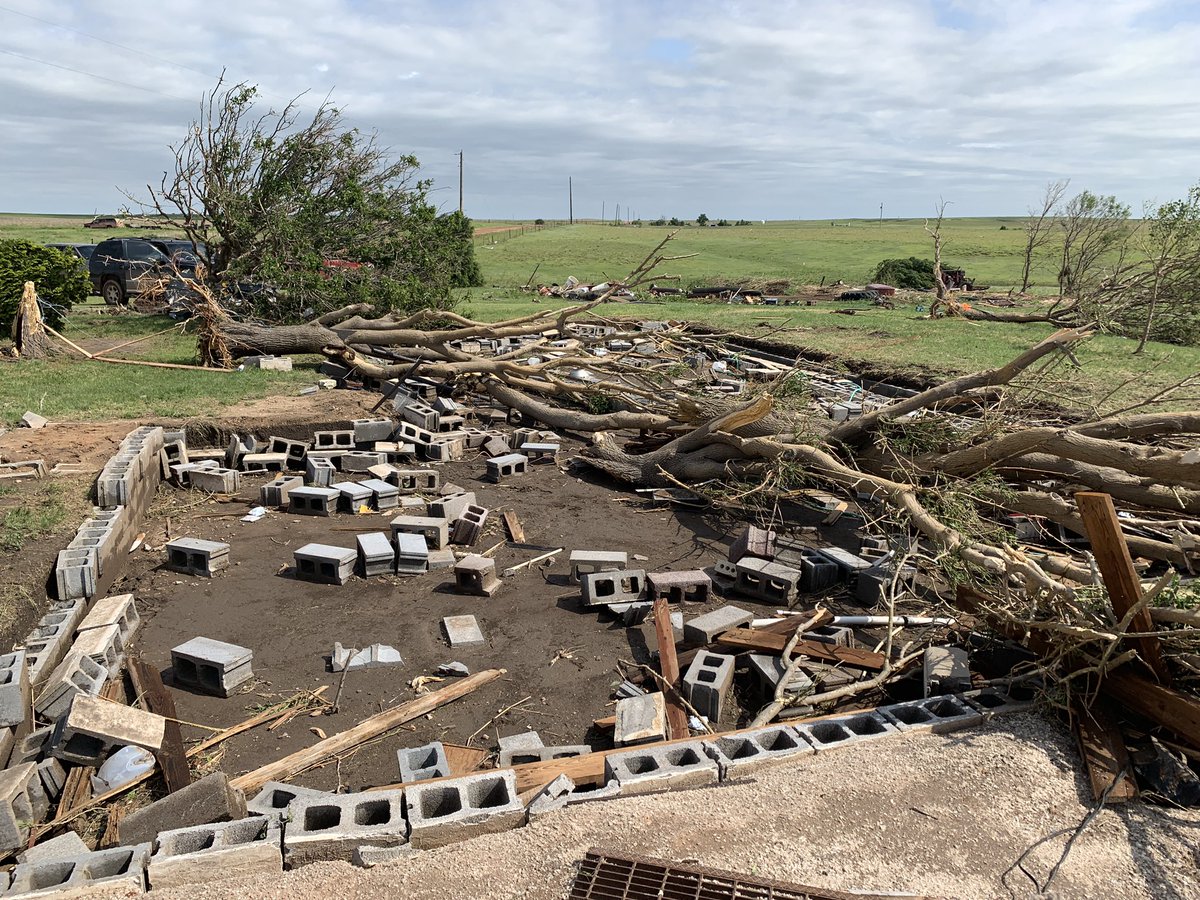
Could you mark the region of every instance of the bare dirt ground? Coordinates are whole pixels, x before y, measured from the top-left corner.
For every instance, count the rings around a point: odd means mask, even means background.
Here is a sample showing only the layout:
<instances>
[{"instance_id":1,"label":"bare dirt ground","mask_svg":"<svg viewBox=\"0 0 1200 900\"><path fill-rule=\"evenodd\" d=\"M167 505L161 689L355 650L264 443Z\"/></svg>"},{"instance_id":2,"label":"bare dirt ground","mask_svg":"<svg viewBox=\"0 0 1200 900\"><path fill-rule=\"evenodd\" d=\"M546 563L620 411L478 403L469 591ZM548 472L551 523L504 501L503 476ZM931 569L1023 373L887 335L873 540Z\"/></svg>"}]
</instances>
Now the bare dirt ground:
<instances>
[{"instance_id":1,"label":"bare dirt ground","mask_svg":"<svg viewBox=\"0 0 1200 900\"><path fill-rule=\"evenodd\" d=\"M203 888L207 900L266 900L335 896L349 900L443 900L557 900L565 896L579 860L590 847L654 856L830 888L905 892L968 900L1054 896L1063 900L1135 898L1182 900L1198 896L1196 845L1200 834L1200 812L1163 810L1137 803L1100 812L1078 840L1046 895L1013 864L1029 846L1055 830L1076 827L1090 809L1071 738L1057 720L1038 714L1020 714L956 734L885 741L809 757L721 787L580 804L542 818L526 828L415 854L396 863L365 871L345 864L324 864L246 881L211 882ZM1042 885L1063 850L1065 835L1041 846L1024 865ZM165 900L194 896L192 891L154 892Z\"/></svg>"}]
</instances>

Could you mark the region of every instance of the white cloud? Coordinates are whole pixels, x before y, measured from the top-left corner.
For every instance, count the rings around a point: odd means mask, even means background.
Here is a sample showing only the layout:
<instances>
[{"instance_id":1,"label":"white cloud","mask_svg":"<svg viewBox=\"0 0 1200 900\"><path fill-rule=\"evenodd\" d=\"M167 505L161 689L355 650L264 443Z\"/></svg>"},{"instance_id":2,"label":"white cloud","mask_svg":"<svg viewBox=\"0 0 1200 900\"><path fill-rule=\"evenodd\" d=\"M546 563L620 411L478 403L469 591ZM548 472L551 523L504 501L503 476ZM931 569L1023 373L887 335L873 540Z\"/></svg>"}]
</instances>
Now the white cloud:
<instances>
[{"instance_id":1,"label":"white cloud","mask_svg":"<svg viewBox=\"0 0 1200 900\"><path fill-rule=\"evenodd\" d=\"M601 203L631 205L644 214L816 217L870 213L883 200L890 214L925 214L939 196L953 200L956 214L1020 213L1048 179L1070 176L1077 187L1116 193L1137 209L1143 198L1179 196L1200 174L1190 167L1200 130L1200 77L1193 60L1200 29L1171 0L1118 2L998 0L967 4L938 0L849 4L827 0L771 3L681 2L639 4L414 0L400 7L377 0L261 0L255 4L177 0L166 28L161 7L139 0L120 6L85 0L67 7L44 0L6 0L5 5L126 46L129 50L0 9L0 48L104 77L109 81L0 54L0 173L0 209L89 211L119 204L117 189L151 181L169 162L165 144L181 135L216 72L257 82L276 106L304 90L310 107L328 95L360 127L378 130L385 145L416 153L439 184L456 186L455 153L466 152L467 211L478 216L565 216L565 181L574 176L577 214L598 215Z\"/></svg>"}]
</instances>

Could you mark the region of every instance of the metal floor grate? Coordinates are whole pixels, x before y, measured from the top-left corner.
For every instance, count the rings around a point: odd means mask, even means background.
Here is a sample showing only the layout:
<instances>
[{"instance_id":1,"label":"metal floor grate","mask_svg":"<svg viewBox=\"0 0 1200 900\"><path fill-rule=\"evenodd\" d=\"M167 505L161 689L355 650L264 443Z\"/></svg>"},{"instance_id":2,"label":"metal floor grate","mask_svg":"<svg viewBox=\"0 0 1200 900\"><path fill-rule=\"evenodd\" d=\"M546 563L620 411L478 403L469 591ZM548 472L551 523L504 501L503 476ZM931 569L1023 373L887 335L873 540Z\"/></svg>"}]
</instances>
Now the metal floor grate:
<instances>
[{"instance_id":1,"label":"metal floor grate","mask_svg":"<svg viewBox=\"0 0 1200 900\"><path fill-rule=\"evenodd\" d=\"M669 863L651 858L606 852L593 848L586 854L567 900L870 900L864 895L791 884L698 866Z\"/></svg>"}]
</instances>

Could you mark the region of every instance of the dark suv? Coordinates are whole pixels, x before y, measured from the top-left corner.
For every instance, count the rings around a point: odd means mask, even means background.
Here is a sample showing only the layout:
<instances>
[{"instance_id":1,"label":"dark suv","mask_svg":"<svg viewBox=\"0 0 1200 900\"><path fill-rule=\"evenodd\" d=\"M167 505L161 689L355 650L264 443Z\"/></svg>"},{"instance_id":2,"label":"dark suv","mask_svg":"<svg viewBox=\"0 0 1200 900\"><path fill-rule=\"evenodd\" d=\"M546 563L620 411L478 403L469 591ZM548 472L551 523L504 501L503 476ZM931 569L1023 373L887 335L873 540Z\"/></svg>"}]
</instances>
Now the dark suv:
<instances>
[{"instance_id":1,"label":"dark suv","mask_svg":"<svg viewBox=\"0 0 1200 900\"><path fill-rule=\"evenodd\" d=\"M89 274L95 291L110 305L126 304L129 299L161 284L164 278L173 281L176 272L188 278L195 274L196 258L192 255L190 242L137 238L113 238L99 242L91 255L88 264Z\"/></svg>"}]
</instances>

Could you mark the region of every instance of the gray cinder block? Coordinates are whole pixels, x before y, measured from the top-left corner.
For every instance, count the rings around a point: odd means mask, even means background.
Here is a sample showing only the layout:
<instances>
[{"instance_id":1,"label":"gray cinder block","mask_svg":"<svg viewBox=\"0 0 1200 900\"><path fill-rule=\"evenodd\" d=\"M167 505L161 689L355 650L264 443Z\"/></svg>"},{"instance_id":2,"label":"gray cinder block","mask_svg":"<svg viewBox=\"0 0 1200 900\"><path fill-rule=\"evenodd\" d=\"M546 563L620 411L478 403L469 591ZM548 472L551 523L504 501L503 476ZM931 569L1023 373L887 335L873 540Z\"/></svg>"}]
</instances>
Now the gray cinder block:
<instances>
[{"instance_id":1,"label":"gray cinder block","mask_svg":"<svg viewBox=\"0 0 1200 900\"><path fill-rule=\"evenodd\" d=\"M71 858L61 858L18 865L13 871L12 885L4 896L38 897L45 896L76 897L89 895L93 893L114 896L119 893L140 894L146 891L146 868L151 848L149 842L133 846L124 846L84 854Z\"/></svg>"},{"instance_id":2,"label":"gray cinder block","mask_svg":"<svg viewBox=\"0 0 1200 900\"><path fill-rule=\"evenodd\" d=\"M592 748L588 745L565 745L559 746L524 748L514 748L502 749L499 754L498 767L503 768L519 765L581 756L593 752Z\"/></svg>"},{"instance_id":3,"label":"gray cinder block","mask_svg":"<svg viewBox=\"0 0 1200 900\"><path fill-rule=\"evenodd\" d=\"M917 733L922 732L943 733L978 724L983 721L983 714L958 697L948 695L926 698L921 700L881 707L879 712L900 731L907 733Z\"/></svg>"},{"instance_id":4,"label":"gray cinder block","mask_svg":"<svg viewBox=\"0 0 1200 900\"><path fill-rule=\"evenodd\" d=\"M393 535L396 552L395 571L397 575L421 575L431 567L432 555L427 545L423 535L400 532ZM452 551L439 551L450 554L450 565L454 565L455 561Z\"/></svg>"},{"instance_id":5,"label":"gray cinder block","mask_svg":"<svg viewBox=\"0 0 1200 900\"><path fill-rule=\"evenodd\" d=\"M246 818L246 802L243 793L230 785L228 776L220 772L216 772L129 814L119 824L120 841L127 844L153 840L159 833L180 828Z\"/></svg>"},{"instance_id":6,"label":"gray cinder block","mask_svg":"<svg viewBox=\"0 0 1200 900\"><path fill-rule=\"evenodd\" d=\"M595 572L581 575L580 582L582 603L586 606L594 606L636 602L641 598L645 586L646 572L641 569L621 569Z\"/></svg>"},{"instance_id":7,"label":"gray cinder block","mask_svg":"<svg viewBox=\"0 0 1200 900\"><path fill-rule=\"evenodd\" d=\"M443 743L438 741L417 747L399 749L397 753L401 783L409 783L438 778L447 777L451 774Z\"/></svg>"},{"instance_id":8,"label":"gray cinder block","mask_svg":"<svg viewBox=\"0 0 1200 900\"><path fill-rule=\"evenodd\" d=\"M452 542L460 545L471 546L475 544L481 535L490 511L485 508L473 504L467 506L455 521L453 529Z\"/></svg>"},{"instance_id":9,"label":"gray cinder block","mask_svg":"<svg viewBox=\"0 0 1200 900\"><path fill-rule=\"evenodd\" d=\"M394 573L396 550L388 535L382 532L373 532L357 536L357 548L359 567L364 577Z\"/></svg>"},{"instance_id":10,"label":"gray cinder block","mask_svg":"<svg viewBox=\"0 0 1200 900\"><path fill-rule=\"evenodd\" d=\"M190 487L212 493L227 494L235 493L241 489L241 473L234 469L214 467L215 468L197 468L190 471L189 482Z\"/></svg>"},{"instance_id":11,"label":"gray cinder block","mask_svg":"<svg viewBox=\"0 0 1200 900\"><path fill-rule=\"evenodd\" d=\"M397 487L401 494L410 494L420 492L430 492L438 490L440 486L440 472L430 469L402 469L395 472L389 478Z\"/></svg>"},{"instance_id":12,"label":"gray cinder block","mask_svg":"<svg viewBox=\"0 0 1200 900\"><path fill-rule=\"evenodd\" d=\"M370 509L372 494L370 488L356 482L338 482L330 487L339 491L339 497L337 501L337 509L342 512L356 514L364 508Z\"/></svg>"},{"instance_id":13,"label":"gray cinder block","mask_svg":"<svg viewBox=\"0 0 1200 900\"><path fill-rule=\"evenodd\" d=\"M688 602L703 603L708 601L711 591L711 579L703 570L689 570L651 573L647 577L649 588L649 596L651 600L664 597L670 602Z\"/></svg>"},{"instance_id":14,"label":"gray cinder block","mask_svg":"<svg viewBox=\"0 0 1200 900\"><path fill-rule=\"evenodd\" d=\"M313 444L314 448L319 450L342 449L352 450L355 445L355 432L351 430L332 430L328 431L315 431Z\"/></svg>"},{"instance_id":15,"label":"gray cinder block","mask_svg":"<svg viewBox=\"0 0 1200 900\"><path fill-rule=\"evenodd\" d=\"M574 583L580 583L581 576L595 572L627 569L628 561L628 554L623 551L607 551L575 550L569 555L570 581Z\"/></svg>"},{"instance_id":16,"label":"gray cinder block","mask_svg":"<svg viewBox=\"0 0 1200 900\"><path fill-rule=\"evenodd\" d=\"M252 665L253 651L240 646L204 637L197 637L171 649L171 655L174 679L177 684L220 696L227 697L240 686L253 677Z\"/></svg>"},{"instance_id":17,"label":"gray cinder block","mask_svg":"<svg viewBox=\"0 0 1200 900\"><path fill-rule=\"evenodd\" d=\"M344 452L340 457L341 470L346 473L367 473L373 467L387 462L387 454L382 452L358 450Z\"/></svg>"},{"instance_id":18,"label":"gray cinder block","mask_svg":"<svg viewBox=\"0 0 1200 900\"><path fill-rule=\"evenodd\" d=\"M734 587L736 591L764 602L787 607L795 600L801 575L800 571L780 564L752 557L745 557L736 564L737 575Z\"/></svg>"},{"instance_id":19,"label":"gray cinder block","mask_svg":"<svg viewBox=\"0 0 1200 900\"><path fill-rule=\"evenodd\" d=\"M209 577L228 567L230 546L228 543L190 538L179 538L168 543L165 548L167 556L165 567L175 572Z\"/></svg>"},{"instance_id":20,"label":"gray cinder block","mask_svg":"<svg viewBox=\"0 0 1200 900\"><path fill-rule=\"evenodd\" d=\"M971 677L966 649L954 647L932 647L925 649L923 667L924 695L928 697L933 695L957 693L971 689Z\"/></svg>"},{"instance_id":21,"label":"gray cinder block","mask_svg":"<svg viewBox=\"0 0 1200 900\"><path fill-rule=\"evenodd\" d=\"M474 554L466 557L457 563L454 567L455 580L457 590L463 593L489 597L493 596L502 584L496 575L496 565L494 559Z\"/></svg>"},{"instance_id":22,"label":"gray cinder block","mask_svg":"<svg viewBox=\"0 0 1200 900\"><path fill-rule=\"evenodd\" d=\"M866 741L896 735L898 730L890 720L878 712L866 712L809 723L800 722L794 726L795 731L811 744L816 752L820 752Z\"/></svg>"},{"instance_id":23,"label":"gray cinder block","mask_svg":"<svg viewBox=\"0 0 1200 900\"><path fill-rule=\"evenodd\" d=\"M135 708L85 695L75 695L67 712L57 723L51 742L50 753L56 758L77 764L98 766L119 745L131 745L154 751L160 750L164 737L166 721L162 716Z\"/></svg>"},{"instance_id":24,"label":"gray cinder block","mask_svg":"<svg viewBox=\"0 0 1200 900\"><path fill-rule=\"evenodd\" d=\"M342 493L337 487L311 487L307 486L290 490L288 496L288 512L292 514L322 516L329 516L336 508Z\"/></svg>"},{"instance_id":25,"label":"gray cinder block","mask_svg":"<svg viewBox=\"0 0 1200 900\"><path fill-rule=\"evenodd\" d=\"M404 816L404 791L393 790L351 794L330 795L326 798L299 798L290 805L291 816L286 826L283 844L288 866L293 867L320 861L335 860L352 861L355 848L362 846L394 846L406 843L408 839L408 825Z\"/></svg>"},{"instance_id":26,"label":"gray cinder block","mask_svg":"<svg viewBox=\"0 0 1200 900\"><path fill-rule=\"evenodd\" d=\"M497 833L524 824L525 810L516 791L515 774L511 769L467 776L460 778L410 786L406 789L405 802L411 833L410 841L415 848L426 849L438 847L478 834Z\"/></svg>"},{"instance_id":27,"label":"gray cinder block","mask_svg":"<svg viewBox=\"0 0 1200 900\"><path fill-rule=\"evenodd\" d=\"M360 419L352 420L354 439L356 444L365 444L390 440L395 429L395 424L391 419L383 418L372 418L370 419Z\"/></svg>"},{"instance_id":28,"label":"gray cinder block","mask_svg":"<svg viewBox=\"0 0 1200 900\"><path fill-rule=\"evenodd\" d=\"M527 470L530 458L520 453L509 453L486 459L486 476L491 482L498 483L508 477L519 474L524 474Z\"/></svg>"},{"instance_id":29,"label":"gray cinder block","mask_svg":"<svg viewBox=\"0 0 1200 900\"><path fill-rule=\"evenodd\" d=\"M288 498L291 490L303 487L303 479L299 476L285 476L281 475L260 488L260 501L263 506L275 508L286 507L289 502Z\"/></svg>"},{"instance_id":30,"label":"gray cinder block","mask_svg":"<svg viewBox=\"0 0 1200 900\"><path fill-rule=\"evenodd\" d=\"M339 672L345 669L367 669L402 665L405 661L393 646L376 643L364 648L355 650L344 648L340 642L335 642L331 657L331 667L333 672Z\"/></svg>"},{"instance_id":31,"label":"gray cinder block","mask_svg":"<svg viewBox=\"0 0 1200 900\"><path fill-rule=\"evenodd\" d=\"M700 715L704 715L712 722L719 722L724 709L724 705L733 681L735 657L728 655L701 651L694 658L685 673L683 679L683 688L691 704Z\"/></svg>"},{"instance_id":32,"label":"gray cinder block","mask_svg":"<svg viewBox=\"0 0 1200 900\"><path fill-rule=\"evenodd\" d=\"M31 686L26 661L26 654L22 649L0 657L0 728L20 727L31 718L32 712Z\"/></svg>"},{"instance_id":33,"label":"gray cinder block","mask_svg":"<svg viewBox=\"0 0 1200 900\"><path fill-rule=\"evenodd\" d=\"M77 833L68 829L62 834L39 843L29 849L17 854L17 863L39 863L48 861L69 859L85 855L91 852Z\"/></svg>"},{"instance_id":34,"label":"gray cinder block","mask_svg":"<svg viewBox=\"0 0 1200 900\"><path fill-rule=\"evenodd\" d=\"M336 475L336 469L331 460L305 455L305 483L309 486L327 488L332 484ZM288 501L290 507L290 491Z\"/></svg>"},{"instance_id":35,"label":"gray cinder block","mask_svg":"<svg viewBox=\"0 0 1200 900\"><path fill-rule=\"evenodd\" d=\"M728 549L728 562L736 563L746 556L752 556L767 560L775 559L777 533L773 530L765 529L753 525L749 525Z\"/></svg>"},{"instance_id":36,"label":"gray cinder block","mask_svg":"<svg viewBox=\"0 0 1200 900\"><path fill-rule=\"evenodd\" d=\"M298 579L318 583L340 585L344 585L353 574L358 555L357 550L315 543L310 543L294 551L295 574Z\"/></svg>"},{"instance_id":37,"label":"gray cinder block","mask_svg":"<svg viewBox=\"0 0 1200 900\"><path fill-rule=\"evenodd\" d=\"M787 759L814 753L813 747L790 726L774 725L750 732L744 732L734 735L717 737L703 742L704 750L717 762L722 780L747 774L765 766Z\"/></svg>"},{"instance_id":38,"label":"gray cinder block","mask_svg":"<svg viewBox=\"0 0 1200 900\"><path fill-rule=\"evenodd\" d=\"M461 491L453 494L445 495L428 503L428 512L430 517L441 517L451 521L457 520L468 507L476 505L476 493L467 491Z\"/></svg>"},{"instance_id":39,"label":"gray cinder block","mask_svg":"<svg viewBox=\"0 0 1200 900\"><path fill-rule=\"evenodd\" d=\"M732 605L726 605L689 621L684 624L684 639L688 644L707 645L723 632L750 622L755 618L753 613Z\"/></svg>"},{"instance_id":40,"label":"gray cinder block","mask_svg":"<svg viewBox=\"0 0 1200 900\"><path fill-rule=\"evenodd\" d=\"M205 884L215 880L282 871L282 828L278 816L253 817L229 822L188 827L159 833L156 843L157 848L150 859L147 872L150 888L154 890L191 885Z\"/></svg>"},{"instance_id":41,"label":"gray cinder block","mask_svg":"<svg viewBox=\"0 0 1200 900\"><path fill-rule=\"evenodd\" d=\"M361 486L371 491L369 502L372 508L379 512L397 508L399 504L399 492L396 486L385 480L375 477L360 481Z\"/></svg>"},{"instance_id":42,"label":"gray cinder block","mask_svg":"<svg viewBox=\"0 0 1200 900\"><path fill-rule=\"evenodd\" d=\"M551 443L529 442L518 445L518 449L529 458L530 464L537 464L545 462L557 462L557 455L560 450L560 443Z\"/></svg>"},{"instance_id":43,"label":"gray cinder block","mask_svg":"<svg viewBox=\"0 0 1200 900\"><path fill-rule=\"evenodd\" d=\"M606 779L617 781L623 795L708 785L719 780L719 769L717 763L707 755L701 741L691 741L660 747L647 747L608 755L605 759Z\"/></svg>"},{"instance_id":44,"label":"gray cinder block","mask_svg":"<svg viewBox=\"0 0 1200 900\"><path fill-rule=\"evenodd\" d=\"M0 848L6 853L23 847L29 839L29 826L37 820L34 809L36 797L41 794L40 781L35 763L30 762L14 766L0 771Z\"/></svg>"},{"instance_id":45,"label":"gray cinder block","mask_svg":"<svg viewBox=\"0 0 1200 900\"><path fill-rule=\"evenodd\" d=\"M50 676L34 704L35 711L45 720L55 720L65 713L75 695L82 694L95 696L99 693L109 675L107 668L84 654L72 652L68 654Z\"/></svg>"},{"instance_id":46,"label":"gray cinder block","mask_svg":"<svg viewBox=\"0 0 1200 900\"><path fill-rule=\"evenodd\" d=\"M620 699L616 703L616 720L614 732L614 743L618 746L625 746L653 741L660 741L665 739L667 727L666 722L665 700L664 695L658 692Z\"/></svg>"},{"instance_id":47,"label":"gray cinder block","mask_svg":"<svg viewBox=\"0 0 1200 900\"><path fill-rule=\"evenodd\" d=\"M468 646L484 643L484 638L474 615L460 615L443 618L443 625L451 647Z\"/></svg>"},{"instance_id":48,"label":"gray cinder block","mask_svg":"<svg viewBox=\"0 0 1200 900\"><path fill-rule=\"evenodd\" d=\"M449 544L449 523L445 518L421 516L400 516L390 521L393 540L400 534L415 534L424 537L428 548L432 550L441 550Z\"/></svg>"},{"instance_id":49,"label":"gray cinder block","mask_svg":"<svg viewBox=\"0 0 1200 900\"><path fill-rule=\"evenodd\" d=\"M253 799L246 803L247 814L255 816L286 816L290 805L299 798L316 799L334 796L330 793L278 782L267 781Z\"/></svg>"},{"instance_id":50,"label":"gray cinder block","mask_svg":"<svg viewBox=\"0 0 1200 900\"><path fill-rule=\"evenodd\" d=\"M970 706L983 714L986 719L993 715L1030 709L1034 704L1035 691L1030 688L1018 689L1014 687L1007 691L997 687L990 687L963 693L960 698Z\"/></svg>"}]
</instances>

